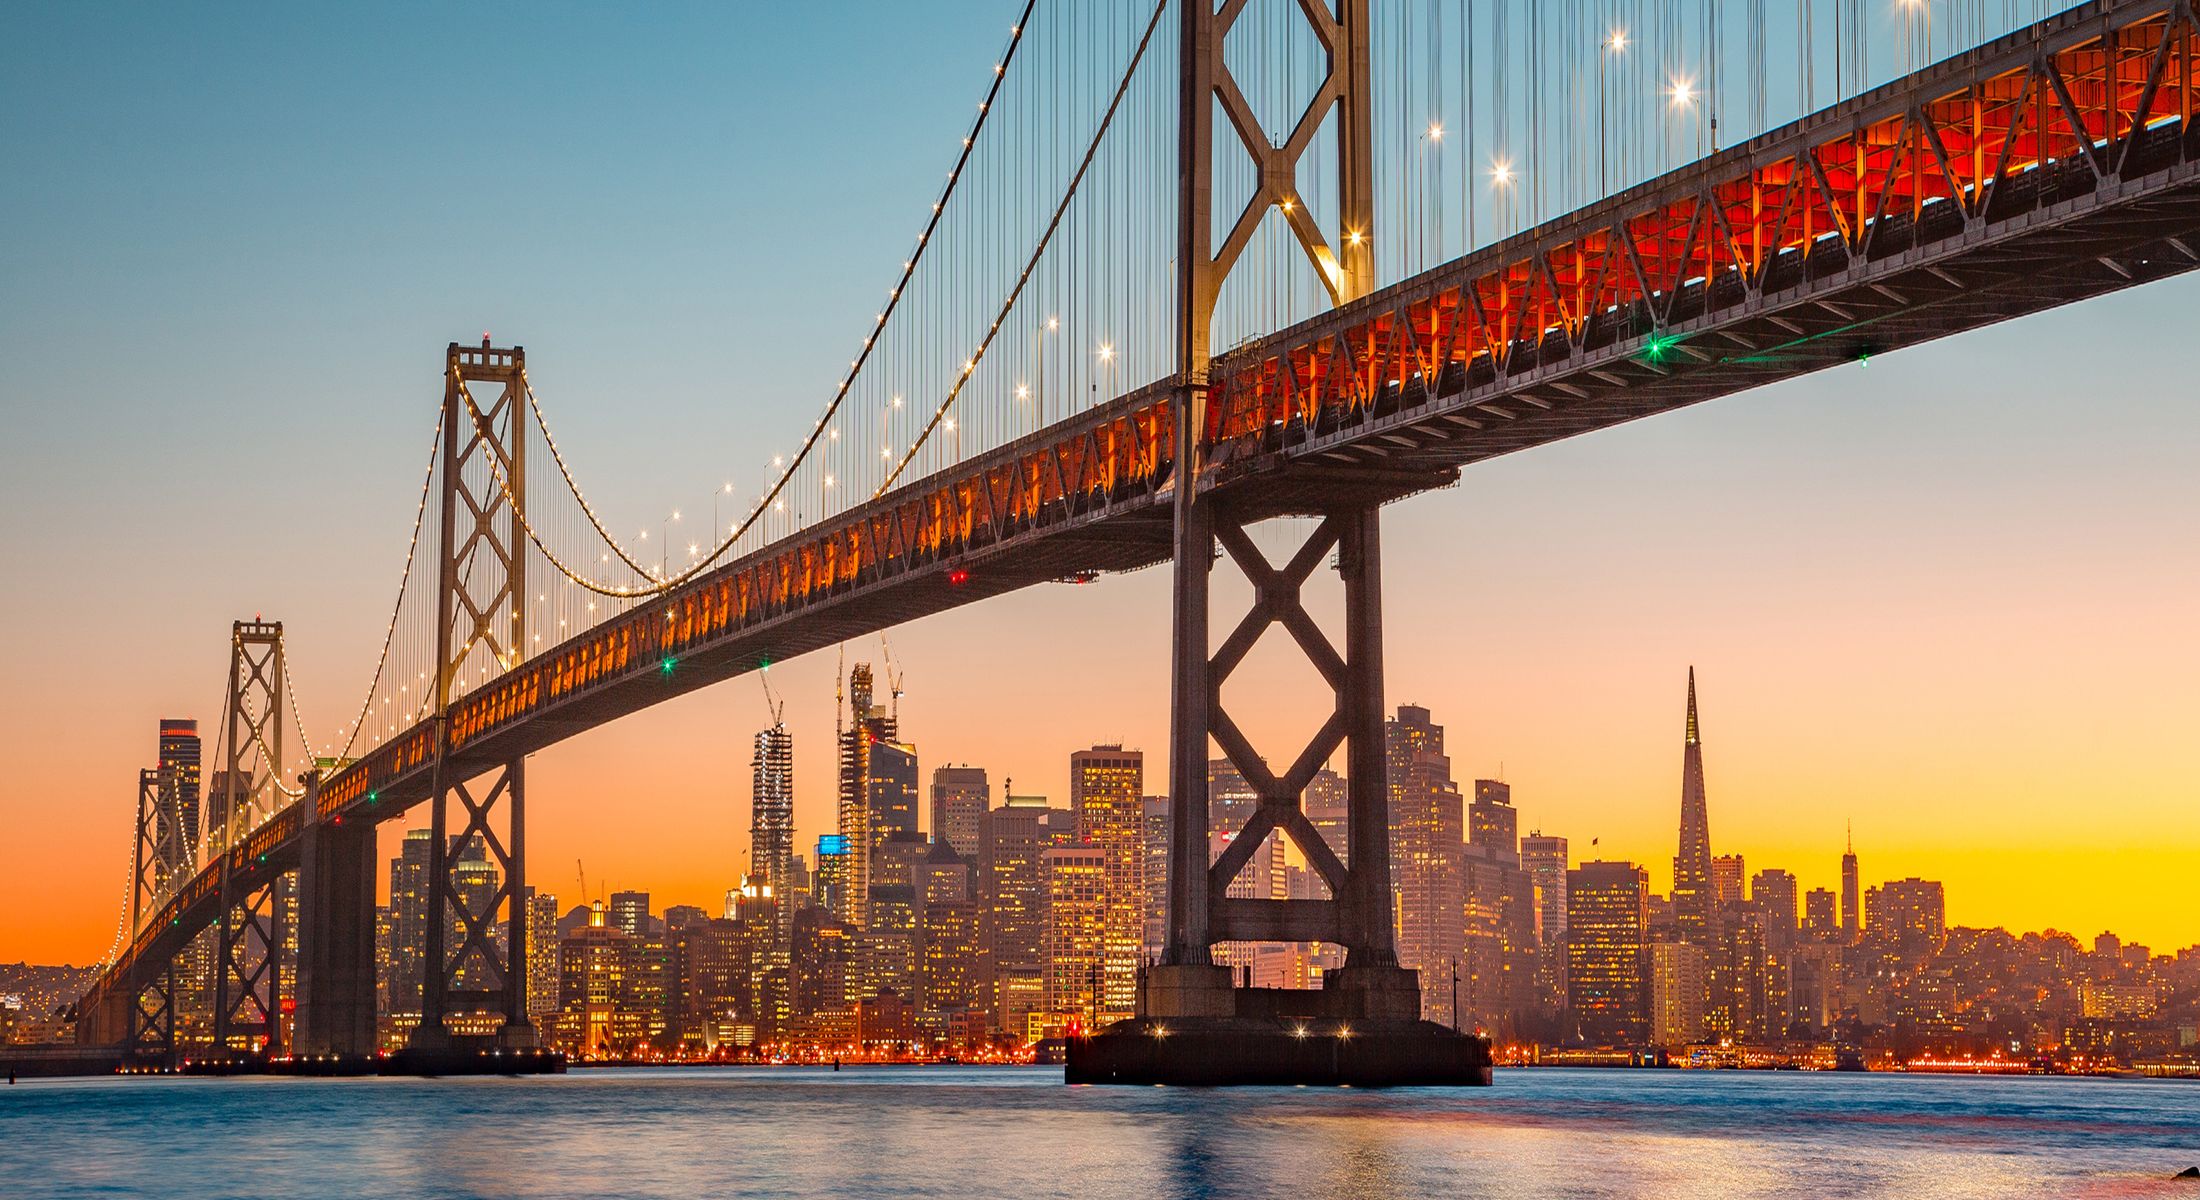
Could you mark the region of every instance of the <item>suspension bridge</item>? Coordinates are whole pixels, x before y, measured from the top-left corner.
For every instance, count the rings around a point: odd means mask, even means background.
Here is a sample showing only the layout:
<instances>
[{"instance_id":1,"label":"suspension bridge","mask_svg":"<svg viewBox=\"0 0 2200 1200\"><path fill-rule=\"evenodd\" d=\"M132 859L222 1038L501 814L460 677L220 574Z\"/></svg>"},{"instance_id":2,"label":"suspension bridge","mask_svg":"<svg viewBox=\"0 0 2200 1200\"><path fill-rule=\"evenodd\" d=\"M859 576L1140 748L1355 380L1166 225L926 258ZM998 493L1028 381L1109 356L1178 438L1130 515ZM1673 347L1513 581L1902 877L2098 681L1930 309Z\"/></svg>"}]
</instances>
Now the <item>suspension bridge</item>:
<instances>
[{"instance_id":1,"label":"suspension bridge","mask_svg":"<svg viewBox=\"0 0 2200 1200\"><path fill-rule=\"evenodd\" d=\"M2200 34L2189 0L2097 0L2049 13L2033 2L1808 0L1777 13L1760 0L1619 0L1564 5L1348 0L1037 4L1017 15L919 232L810 421L711 533L683 548L613 537L553 439L521 348L453 343L396 605L363 703L319 755L307 749L275 622L238 622L202 830L144 781L128 897L108 961L78 1008L80 1040L156 1060L177 1055L177 962L201 935L214 946L213 1053L370 1054L375 1044L374 831L425 802L433 828L428 959L417 1045L525 1048L525 758L573 734L783 659L1008 591L1174 561L1169 941L1141 996L1141 1023L1244 1015L1207 947L1223 940L1328 941L1348 949L1326 1005L1362 1019L1410 1018L1418 984L1393 954L1383 774L1380 507L1449 482L1468 464L2192 270L2200 259L2200 136L2192 128ZM1334 693L1334 713L1306 747L1264 758L1219 702L1221 682L1271 624L1284 625ZM1253 847L1277 830L1298 844L1330 893L1322 900L1255 900L1225 894ZM1263 797L1221 860L1207 859L1210 738ZM1352 857L1339 857L1298 810L1308 778L1341 751L1348 767ZM1333 551L1347 611L1342 648L1308 618L1299 593ZM1255 584L1251 610L1214 626L1206 587L1219 547ZM1244 529L1284 515L1321 518L1307 543L1281 565L1264 558ZM452 838L480 838L501 878L486 897L453 886Z\"/></svg>"}]
</instances>

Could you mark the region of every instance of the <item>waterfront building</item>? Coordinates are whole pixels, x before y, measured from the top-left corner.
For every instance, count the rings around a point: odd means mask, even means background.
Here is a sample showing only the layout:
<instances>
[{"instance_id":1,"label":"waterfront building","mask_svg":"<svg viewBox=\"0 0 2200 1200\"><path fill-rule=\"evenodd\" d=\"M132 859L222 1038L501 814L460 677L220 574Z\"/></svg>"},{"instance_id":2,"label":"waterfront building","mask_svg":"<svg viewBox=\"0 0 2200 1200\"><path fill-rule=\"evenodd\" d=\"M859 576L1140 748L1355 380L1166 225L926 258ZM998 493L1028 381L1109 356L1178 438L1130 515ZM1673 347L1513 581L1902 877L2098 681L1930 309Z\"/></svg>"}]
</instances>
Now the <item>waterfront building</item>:
<instances>
[{"instance_id":1,"label":"waterfront building","mask_svg":"<svg viewBox=\"0 0 2200 1200\"><path fill-rule=\"evenodd\" d=\"M978 993L978 908L972 892L969 865L946 842L934 841L916 871L918 965L915 997L919 1027L936 1036L944 1036L962 1014L985 1009Z\"/></svg>"},{"instance_id":2,"label":"waterfront building","mask_svg":"<svg viewBox=\"0 0 2200 1200\"><path fill-rule=\"evenodd\" d=\"M1568 1000L1582 1038L1594 1045L1633 1045L1642 1043L1650 1032L1644 984L1648 883L1646 870L1629 862L1591 861L1571 870L1568 877Z\"/></svg>"},{"instance_id":3,"label":"waterfront building","mask_svg":"<svg viewBox=\"0 0 2200 1200\"><path fill-rule=\"evenodd\" d=\"M1135 1011L1138 971L1145 933L1143 753L1117 745L1097 745L1070 755L1071 810L1076 821L1079 843L1102 851L1106 864L1106 911L1102 941L1101 1012L1127 1015Z\"/></svg>"},{"instance_id":4,"label":"waterfront building","mask_svg":"<svg viewBox=\"0 0 2200 1200\"><path fill-rule=\"evenodd\" d=\"M1561 1008L1565 1005L1567 874L1570 864L1568 839L1535 830L1520 840L1521 865L1536 893L1539 956L1537 977L1540 1004L1550 1010Z\"/></svg>"},{"instance_id":5,"label":"waterfront building","mask_svg":"<svg viewBox=\"0 0 2200 1200\"><path fill-rule=\"evenodd\" d=\"M856 953L854 930L828 909L813 907L797 911L792 923L789 978L789 1036L823 1044L833 1040L837 1032L844 1041L852 1022L850 978Z\"/></svg>"},{"instance_id":6,"label":"waterfront building","mask_svg":"<svg viewBox=\"0 0 2200 1200\"><path fill-rule=\"evenodd\" d=\"M1708 989L1708 957L1706 948L1686 943L1668 942L1648 946L1651 1043L1669 1047L1698 1042L1706 1037L1705 1000Z\"/></svg>"},{"instance_id":7,"label":"waterfront building","mask_svg":"<svg viewBox=\"0 0 2200 1200\"><path fill-rule=\"evenodd\" d=\"M1167 881L1169 850L1171 839L1169 799L1164 796L1146 796L1141 800L1143 922L1142 955L1147 961L1157 961L1166 949L1167 923Z\"/></svg>"},{"instance_id":8,"label":"waterfront building","mask_svg":"<svg viewBox=\"0 0 2200 1200\"><path fill-rule=\"evenodd\" d=\"M558 954L559 941L557 896L528 887L525 891L527 926L525 1004L530 1020L538 1020L557 1011L560 982Z\"/></svg>"},{"instance_id":9,"label":"waterfront building","mask_svg":"<svg viewBox=\"0 0 2200 1200\"><path fill-rule=\"evenodd\" d=\"M1043 854L1047 891L1043 1009L1061 1020L1063 1026L1092 1031L1133 1014L1130 1010L1107 1009L1103 983L1108 922L1108 852L1096 846L1050 847Z\"/></svg>"},{"instance_id":10,"label":"waterfront building","mask_svg":"<svg viewBox=\"0 0 2200 1200\"><path fill-rule=\"evenodd\" d=\"M1464 889L1463 884L1464 806L1444 751L1443 728L1434 724L1427 708L1402 704L1385 726L1391 875L1396 904L1396 948L1400 966L1421 972L1422 1016L1445 1026L1456 1022L1447 979L1464 950Z\"/></svg>"},{"instance_id":11,"label":"waterfront building","mask_svg":"<svg viewBox=\"0 0 2200 1200\"><path fill-rule=\"evenodd\" d=\"M977 985L993 1016L996 1028L1020 1038L1025 1034L1025 1015L1040 1003L1036 982L1043 979L1046 960L1047 881L1043 856L1051 844L1050 812L1043 798L1009 797L1004 805L988 810L981 831L981 851L978 864L979 954Z\"/></svg>"},{"instance_id":12,"label":"waterfront building","mask_svg":"<svg viewBox=\"0 0 2200 1200\"><path fill-rule=\"evenodd\" d=\"M400 844L399 854L390 860L389 887L391 922L391 952L388 973L389 1015L393 1022L407 1019L406 1028L418 1021L422 1008L429 912L429 860L433 842L431 829L406 829Z\"/></svg>"},{"instance_id":13,"label":"waterfront building","mask_svg":"<svg viewBox=\"0 0 2200 1200\"><path fill-rule=\"evenodd\" d=\"M1463 907L1462 952L1459 962L1461 1027L1514 1037L1535 1006L1537 908L1533 880L1521 869L1515 810L1507 783L1486 779L1474 782L1474 798L1468 809L1468 842L1463 851L1461 869Z\"/></svg>"}]
</instances>

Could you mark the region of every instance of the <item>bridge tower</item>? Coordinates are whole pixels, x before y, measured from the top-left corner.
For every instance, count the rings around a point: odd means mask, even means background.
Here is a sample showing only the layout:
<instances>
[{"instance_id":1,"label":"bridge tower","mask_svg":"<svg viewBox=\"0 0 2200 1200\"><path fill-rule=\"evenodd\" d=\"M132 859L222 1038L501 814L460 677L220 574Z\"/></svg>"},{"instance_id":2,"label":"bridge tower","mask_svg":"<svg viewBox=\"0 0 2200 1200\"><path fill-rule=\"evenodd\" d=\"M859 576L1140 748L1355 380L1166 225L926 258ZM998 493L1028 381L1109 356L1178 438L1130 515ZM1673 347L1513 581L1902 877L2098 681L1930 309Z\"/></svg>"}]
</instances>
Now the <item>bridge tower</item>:
<instances>
[{"instance_id":1,"label":"bridge tower","mask_svg":"<svg viewBox=\"0 0 2200 1200\"><path fill-rule=\"evenodd\" d=\"M279 1041L284 949L289 918L283 867L247 838L281 807L284 763L283 708L288 695L281 622L235 621L222 738L227 749L223 772L208 788L209 807L220 815L215 849L219 856L220 900L215 977L214 1041L217 1052L268 1053Z\"/></svg>"},{"instance_id":2,"label":"bridge tower","mask_svg":"<svg viewBox=\"0 0 2200 1200\"><path fill-rule=\"evenodd\" d=\"M524 756L482 757L454 745L450 717L453 703L473 687L519 663L526 655L525 431L528 405L523 348L493 348L485 335L479 348L452 343L447 350L443 415L435 704L436 752L432 786L427 922L421 1023L412 1036L412 1048L428 1052L450 1050L458 1038L493 1033L499 1046L522 1047L536 1043L525 1005L527 914L522 898L524 881ZM459 851L478 844L499 876L489 893L458 886ZM501 955L493 938L501 906L509 926Z\"/></svg>"},{"instance_id":3,"label":"bridge tower","mask_svg":"<svg viewBox=\"0 0 2200 1200\"><path fill-rule=\"evenodd\" d=\"M188 877L192 864L170 771L162 769L141 769L139 778L137 819L133 858L133 883L129 929L133 939L142 926L145 911L164 899L168 885L180 875ZM176 973L173 960L130 996L124 1044L125 1054L134 1060L166 1062L175 1051Z\"/></svg>"},{"instance_id":4,"label":"bridge tower","mask_svg":"<svg viewBox=\"0 0 2200 1200\"><path fill-rule=\"evenodd\" d=\"M1168 935L1162 962L1145 973L1138 1018L1070 1048L1071 1082L1488 1082L1485 1045L1419 1020L1419 979L1397 963L1393 940L1383 713L1379 504L1408 490L1372 474L1333 473L1306 480L1286 513L1319 518L1313 535L1279 568L1258 551L1245 529L1264 514L1233 513L1202 488L1211 327L1220 291L1239 255L1271 210L1280 212L1333 302L1341 306L1371 292L1374 280L1369 0L1300 0L1297 12L1326 50L1328 72L1281 147L1270 142L1233 77L1224 51L1246 4L1192 0L1180 6L1179 176L1174 516ZM1272 771L1220 703L1220 687L1271 624L1282 624L1334 692L1331 715L1281 776ZM1284 994L1233 988L1229 968L1212 963L1211 945L1230 940L1330 942L1344 946L1348 961L1319 992ZM1229 897L1227 887L1267 837L1278 831L1297 845L1329 888L1328 899L1273 900ZM1218 103L1259 172L1255 192L1217 246L1212 211ZM1209 738L1259 794L1258 807L1221 857L1210 866ZM1349 862L1342 861L1301 811L1302 792L1341 745L1347 756ZM1297 190L1297 166L1333 113L1339 204L1333 228L1324 229ZM1257 599L1221 646L1210 654L1210 576L1218 542L1253 584ZM1333 549L1343 589L1347 635L1342 656L1306 611L1300 591ZM1312 1039L1308 1021L1329 1021Z\"/></svg>"}]
</instances>

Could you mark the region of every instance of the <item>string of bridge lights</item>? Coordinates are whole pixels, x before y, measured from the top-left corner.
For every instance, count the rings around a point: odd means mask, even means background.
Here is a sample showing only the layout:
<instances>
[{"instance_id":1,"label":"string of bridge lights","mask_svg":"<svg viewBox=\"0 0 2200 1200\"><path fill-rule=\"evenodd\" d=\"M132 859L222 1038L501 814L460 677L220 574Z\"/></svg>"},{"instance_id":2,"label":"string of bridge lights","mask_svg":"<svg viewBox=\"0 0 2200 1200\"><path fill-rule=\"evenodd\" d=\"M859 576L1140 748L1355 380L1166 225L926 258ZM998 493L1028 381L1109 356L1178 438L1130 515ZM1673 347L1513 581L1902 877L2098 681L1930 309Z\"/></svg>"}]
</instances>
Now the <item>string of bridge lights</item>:
<instances>
[{"instance_id":1,"label":"string of bridge lights","mask_svg":"<svg viewBox=\"0 0 2200 1200\"><path fill-rule=\"evenodd\" d=\"M524 513L501 469L492 461L492 472L529 538L560 573L579 586L608 598L633 599L662 595L702 573L745 537L768 512L783 511L783 493L806 462L856 384L933 240L981 136L1029 25L1038 0L1026 0L1000 60L993 66L988 87L938 198L931 206L926 223L874 323L824 411L792 458L745 518L740 519L708 553L695 558L686 569L634 587L603 584L567 567L546 545ZM530 386L527 395L566 482L599 535L623 563L648 580L652 573L637 563L616 538L612 537L581 494L555 445ZM468 408L478 412L468 394ZM829 440L838 440L836 427Z\"/></svg>"},{"instance_id":2,"label":"string of bridge lights","mask_svg":"<svg viewBox=\"0 0 2200 1200\"><path fill-rule=\"evenodd\" d=\"M403 614L404 601L407 596L428 500L433 487L443 430L443 413L439 406L426 469L402 571L399 590L371 678L357 716L351 726L342 749L335 756L339 761L349 757L372 711Z\"/></svg>"},{"instance_id":3,"label":"string of bridge lights","mask_svg":"<svg viewBox=\"0 0 2200 1200\"><path fill-rule=\"evenodd\" d=\"M1015 306L1040 263L1102 145L1170 0L1159 0L1077 168L1013 286L974 351L921 432L874 492L874 500L892 488L937 428L943 426L952 433L955 425L947 416ZM1111 344L1102 346L1102 359L1112 358L1113 348Z\"/></svg>"}]
</instances>

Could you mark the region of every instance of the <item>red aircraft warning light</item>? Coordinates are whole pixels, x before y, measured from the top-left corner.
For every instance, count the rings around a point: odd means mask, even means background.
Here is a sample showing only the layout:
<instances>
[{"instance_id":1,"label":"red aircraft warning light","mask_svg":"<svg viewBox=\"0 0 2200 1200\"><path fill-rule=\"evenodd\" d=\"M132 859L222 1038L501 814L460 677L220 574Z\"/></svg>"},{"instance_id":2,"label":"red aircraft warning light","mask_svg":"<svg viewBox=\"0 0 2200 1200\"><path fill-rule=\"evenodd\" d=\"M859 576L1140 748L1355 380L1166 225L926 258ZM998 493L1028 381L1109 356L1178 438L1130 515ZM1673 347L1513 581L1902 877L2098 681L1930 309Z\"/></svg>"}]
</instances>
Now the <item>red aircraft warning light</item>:
<instances>
[{"instance_id":1,"label":"red aircraft warning light","mask_svg":"<svg viewBox=\"0 0 2200 1200\"><path fill-rule=\"evenodd\" d=\"M960 568L953 568L948 572L947 579L951 585L961 585L967 582L969 578L969 574L967 570Z\"/></svg>"}]
</instances>

